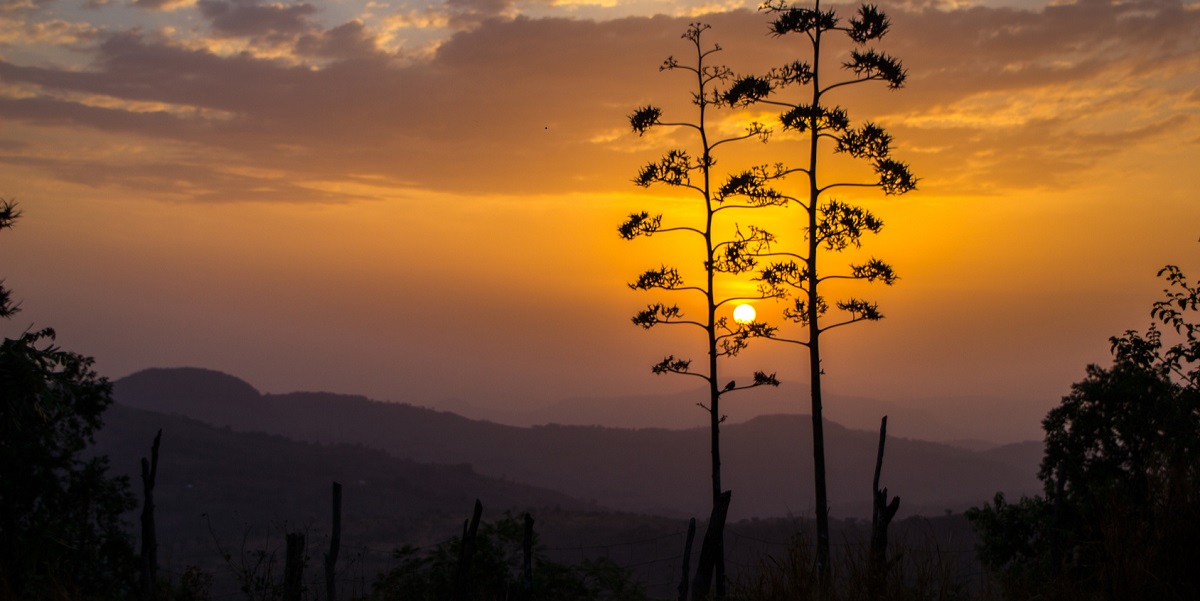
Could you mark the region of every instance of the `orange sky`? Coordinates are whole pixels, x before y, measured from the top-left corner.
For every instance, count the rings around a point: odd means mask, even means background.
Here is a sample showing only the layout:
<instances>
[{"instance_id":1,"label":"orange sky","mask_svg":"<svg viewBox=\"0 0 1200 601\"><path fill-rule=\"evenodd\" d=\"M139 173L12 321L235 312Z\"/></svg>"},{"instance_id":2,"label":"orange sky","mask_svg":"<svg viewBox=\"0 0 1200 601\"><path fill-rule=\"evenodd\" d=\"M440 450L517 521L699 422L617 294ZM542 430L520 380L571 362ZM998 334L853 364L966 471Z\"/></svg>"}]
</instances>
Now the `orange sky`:
<instances>
[{"instance_id":1,"label":"orange sky","mask_svg":"<svg viewBox=\"0 0 1200 601\"><path fill-rule=\"evenodd\" d=\"M684 216L687 204L662 189L640 190L630 182L640 165L687 139L674 133L637 138L624 116L649 101L685 118L687 81L657 69L664 57L689 50L679 35L695 19L710 23L723 60L742 73L800 58L797 42L771 38L754 3L464 0L441 2L7 1L0 5L0 196L17 199L26 214L17 227L0 235L0 272L24 311L0 328L9 337L29 327L54 326L64 347L95 356L101 373L116 378L149 366L201 366L239 375L263 391L328 390L435 406L453 398L491 409L539 405L570 397L672 393L695 383L648 373L665 354L690 355L698 341L679 332L640 331L628 319L655 296L628 290L624 283L680 250L668 242L618 240L615 229L626 213L642 208ZM1149 324L1149 308L1162 287L1154 273L1167 262L1200 279L1200 201L1190 180L1200 151L1200 3L1158 1L1084 2L883 3L894 23L881 48L903 59L910 79L900 92L855 87L839 98L854 119L880 122L895 136L894 153L921 177L920 190L900 198L858 197L888 224L863 250L893 263L902 278L893 288L870 290L888 319L836 331L828 338L827 387L833 392L951 416L948 438L1020 439L1038 437L1040 418L1094 362L1108 362L1108 336ZM803 356L797 348L758 345L731 370L775 369L800 411L807 405ZM778 140L729 157L729 164L794 157L795 143ZM795 215L784 212L769 217L771 230L794 239ZM729 127L771 111L725 114ZM729 419L754 415L752 391Z\"/></svg>"}]
</instances>

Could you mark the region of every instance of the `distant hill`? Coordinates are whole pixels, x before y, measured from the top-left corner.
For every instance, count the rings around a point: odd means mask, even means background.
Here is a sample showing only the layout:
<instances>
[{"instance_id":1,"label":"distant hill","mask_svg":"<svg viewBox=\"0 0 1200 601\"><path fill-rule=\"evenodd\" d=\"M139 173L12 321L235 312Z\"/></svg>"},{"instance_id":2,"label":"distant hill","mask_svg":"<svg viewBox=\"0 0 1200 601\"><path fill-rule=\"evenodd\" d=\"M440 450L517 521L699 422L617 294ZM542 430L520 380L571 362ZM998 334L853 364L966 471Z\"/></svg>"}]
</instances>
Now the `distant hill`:
<instances>
[{"instance_id":1,"label":"distant hill","mask_svg":"<svg viewBox=\"0 0 1200 601\"><path fill-rule=\"evenodd\" d=\"M685 519L611 511L551 490L483 476L465 466L417 464L365 446L304 443L276 435L232 431L189 418L116 405L110 406L92 452L107 455L116 474L128 476L138 499L141 493L138 464L148 454L155 431L163 430L156 499L160 565L165 575L177 581L185 568L193 564L216 576L212 598L240 598L231 567L221 558L227 552L234 567L264 551L281 561L284 531L306 533L312 586L319 586L320 560L329 543L330 481L343 483L343 528L339 586L349 594L362 594L380 571L394 566L391 550L407 544L428 548L457 534L477 497L485 504L484 520L494 521L510 510L515 516L527 510L535 517L537 534L552 558L572 562L604 556L625 567L658 598L672 597L686 528ZM799 529L813 529L808 521L783 518L743 520L729 524L726 541L735 575L755 568L763 553L782 554L790 537ZM961 513L951 516L901 519L893 525L892 538L936 547L965 563L964 570L972 569L974 535ZM841 544L861 544L870 528L861 521L834 519L830 526ZM135 525L136 511L126 517Z\"/></svg>"},{"instance_id":2,"label":"distant hill","mask_svg":"<svg viewBox=\"0 0 1200 601\"><path fill-rule=\"evenodd\" d=\"M237 431L259 431L311 442L360 444L385 451L395 457L421 463L469 464L478 474L560 491L576 498L615 509L681 517L706 515L709 481L707 428L683 430L610 428L556 425L520 429L405 404L378 402L359 396L322 393L260 394L245 382L218 372L195 369L151 369L115 381L116 401L132 407L182 415ZM975 452L947 445L900 438L889 438L882 482L902 498L902 514L935 514L981 504L1000 490L1013 497L1039 490L1036 461L1027 466L1029 445ZM724 487L734 490L733 518L811 514L811 427L807 415L764 416L722 428ZM827 421L826 433L830 499L834 515L868 517L877 432L851 430Z\"/></svg>"},{"instance_id":3,"label":"distant hill","mask_svg":"<svg viewBox=\"0 0 1200 601\"><path fill-rule=\"evenodd\" d=\"M284 532L300 531L307 535L309 568L318 585L322 553L328 548L331 516L331 482L343 484L342 548L339 563L340 585L349 594L362 593L380 571L394 566L392 550L407 545L429 548L459 533L477 498L484 503L484 520L495 521L509 511L515 516L527 511L535 517L540 540L551 547L571 550L563 558L575 561L607 551L610 544L627 564L646 566L638 573L642 581L654 582L679 570L658 560L668 551L661 545L628 542L667 537L671 542L670 555L677 555L685 523L680 519L617 513L551 490L479 475L468 466L420 464L360 445L333 445L298 442L278 435L238 432L189 419L115 404L104 414L104 424L90 453L108 455L113 475L127 476L141 505L140 458L148 457L155 432L163 432L155 496L159 559L164 574L176 581L187 566L198 566L216 577L212 598L229 599L242 597L222 555L228 553L233 566L243 567L260 552L273 553L275 562L282 562ZM741 550L741 561L752 564L760 547L752 545ZM772 531L766 526L746 526L754 540L764 538ZM136 510L126 517L132 527L138 522ZM581 540L590 551L580 556ZM275 564L275 578L282 566Z\"/></svg>"},{"instance_id":4,"label":"distant hill","mask_svg":"<svg viewBox=\"0 0 1200 601\"><path fill-rule=\"evenodd\" d=\"M877 428L881 416L889 415L889 431L897 436L945 443L972 450L988 449L1026 437L1041 439L1040 419L1033 418L1051 407L1030 399L1004 400L983 396L923 399L918 403L879 399L825 392L824 417L851 429L872 430ZM707 389L696 388L670 393L571 397L544 406L528 407L497 406L486 399L444 399L422 405L452 412L470 418L524 427L552 423L567 425L599 425L618 428L644 428L689 429L707 424L704 412L695 403L708 395ZM760 415L809 414L809 390L805 382L784 381L779 387L762 388L732 397L722 406L727 408L727 424L742 423Z\"/></svg>"},{"instance_id":5,"label":"distant hill","mask_svg":"<svg viewBox=\"0 0 1200 601\"><path fill-rule=\"evenodd\" d=\"M603 397L580 396L564 399L542 407L518 409L490 407L464 400L443 400L436 407L467 417L511 425L525 426L554 423L565 425L603 425L609 427L636 429L641 428L690 429L707 424L705 413L694 404L708 394L707 389L698 388L674 393L613 396ZM889 415L895 429L901 423L907 436L943 433L951 430L930 413L871 399L830 394L827 398L827 417L846 426L868 428L878 423L878 416ZM777 388L762 388L735 398L731 401L727 423L741 423L760 415L806 414L805 406L796 397L801 394L806 402L808 390L797 383L785 383ZM856 421L861 414L875 416L866 421Z\"/></svg>"},{"instance_id":6,"label":"distant hill","mask_svg":"<svg viewBox=\"0 0 1200 601\"><path fill-rule=\"evenodd\" d=\"M237 432L181 416L158 413L115 404L104 414L104 427L98 432L94 451L108 456L115 474L128 475L140 493L140 458L148 457L154 434L163 430L156 496L160 508L195 508L229 522L265 525L286 522L297 524L328 522L331 509L331 482L342 482L346 502L359 518L354 523L364 525L362 537L389 544L420 538L428 520L445 518L456 524L469 512L476 498L485 499L493 512L551 507L580 511L597 509L594 505L554 491L476 474L469 466L425 464L397 458L380 450L360 445L299 442L279 435ZM186 538L210 538L199 512L186 516L169 512L158 519L159 526L187 534ZM378 530L377 524L390 523L390 529ZM435 534L444 539L444 531Z\"/></svg>"}]
</instances>

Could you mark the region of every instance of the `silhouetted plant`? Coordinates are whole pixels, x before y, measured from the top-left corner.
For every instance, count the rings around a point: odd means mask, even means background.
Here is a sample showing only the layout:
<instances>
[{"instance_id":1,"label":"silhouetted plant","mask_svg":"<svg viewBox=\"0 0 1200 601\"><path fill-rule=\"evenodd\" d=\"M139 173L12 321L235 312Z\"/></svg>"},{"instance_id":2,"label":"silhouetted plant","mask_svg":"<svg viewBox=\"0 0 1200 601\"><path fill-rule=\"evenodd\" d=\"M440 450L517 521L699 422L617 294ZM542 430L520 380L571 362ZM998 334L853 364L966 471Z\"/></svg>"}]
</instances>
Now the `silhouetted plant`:
<instances>
[{"instance_id":1,"label":"silhouetted plant","mask_svg":"<svg viewBox=\"0 0 1200 601\"><path fill-rule=\"evenodd\" d=\"M112 599L131 596L137 573L132 544L120 520L121 514L135 506L126 478L109 478L107 457L83 457L102 424L101 416L112 402L110 383L92 370L93 359L56 347L54 330L47 328L0 342L0 466L4 466L0 482L0 598L27 599L69 598ZM19 215L14 203L3 200L0 204L0 229L10 228ZM0 299L0 310L6 318L14 311L6 289Z\"/></svg>"},{"instance_id":2,"label":"silhouetted plant","mask_svg":"<svg viewBox=\"0 0 1200 601\"><path fill-rule=\"evenodd\" d=\"M1035 593L1051 598L1130 599L1200 599L1200 587L1195 578L1194 553L1186 553L1200 537L1200 320L1200 286L1190 286L1178 267L1169 266L1160 271L1170 284L1152 310L1152 317L1166 327L1176 343L1168 345L1156 324L1144 334L1132 330L1111 339L1115 362L1109 369L1090 364L1086 375L1045 419L1046 450L1039 474L1045 495L1009 504L1002 495L968 514L980 535L980 557L995 574L1011 598L1025 598Z\"/></svg>"},{"instance_id":3,"label":"silhouetted plant","mask_svg":"<svg viewBox=\"0 0 1200 601\"><path fill-rule=\"evenodd\" d=\"M189 565L180 577L179 585L173 588L169 597L177 601L206 601L210 600L214 576L194 565Z\"/></svg>"},{"instance_id":4,"label":"silhouetted plant","mask_svg":"<svg viewBox=\"0 0 1200 601\"><path fill-rule=\"evenodd\" d=\"M757 569L745 572L736 584L735 597L743 601L867 601L875 599L956 601L972 598L970 577L955 560L931 535L917 540L907 537L890 544L891 565L881 590L872 590L871 545L864 540L847 539L831 558L832 572L829 586L822 585L815 544L803 530L794 535L781 554L761 557Z\"/></svg>"},{"instance_id":5,"label":"silhouetted plant","mask_svg":"<svg viewBox=\"0 0 1200 601\"><path fill-rule=\"evenodd\" d=\"M247 526L243 532L239 550L235 552L228 549L218 536L209 520L208 529L216 550L234 577L240 591L248 601L277 601L286 599L291 595L299 594L294 590L289 590L288 585L296 586L295 579L288 583L288 568L302 572L309 559L304 544L306 533L288 531L286 524L282 527L286 543L284 565L280 565L277 549L267 538L257 542L252 538L253 528Z\"/></svg>"},{"instance_id":6,"label":"silhouetted plant","mask_svg":"<svg viewBox=\"0 0 1200 601\"><path fill-rule=\"evenodd\" d=\"M664 226L664 216L644 211L630 215L617 231L626 240L670 232L694 236L702 242L702 251L692 258L704 271L702 284L688 283L677 267L664 265L646 271L629 286L635 290L695 293L705 299L700 318L688 318L678 304L653 303L633 317L633 323L647 329L661 325L683 325L704 330L706 365L700 370L693 369L691 360L669 355L651 368L655 374L677 374L696 377L707 383L708 403L697 403L710 415L712 500L715 516L722 495L719 425L725 418L720 409L721 396L732 392L765 385L778 386L775 375L756 371L752 381L739 386L734 380L724 381L719 371L721 359L735 356L747 347L751 338L771 335L775 329L759 321L741 323L719 314L728 303L764 297L721 296L719 278L742 275L758 266L757 256L769 248L775 237L756 226L734 227L730 238L723 238L715 223L717 216L736 209L755 209L781 205L785 201L771 189L757 185L764 178L754 170L728 175L720 186L716 185L714 149L725 144L750 139L767 140L769 130L754 122L741 135L715 139L709 127L710 110L720 106L725 92L716 88L732 77L728 67L710 65L710 57L721 49L717 46L705 47L701 38L708 25L692 24L682 37L694 46L695 62L682 63L670 56L659 69L691 73L696 84L691 99L697 110L695 121L663 121L663 110L654 106L641 107L629 117L632 129L640 135L659 127L683 127L696 135L696 153L681 149L669 150L660 160L644 165L633 182L642 187L660 184L689 191L703 207L703 223ZM717 540L705 542L716 550L715 578L718 598L724 595L724 568L721 532L717 529Z\"/></svg>"},{"instance_id":7,"label":"silhouetted plant","mask_svg":"<svg viewBox=\"0 0 1200 601\"><path fill-rule=\"evenodd\" d=\"M761 8L774 16L769 29L774 36L801 34L809 43L811 62L798 60L770 71L764 76L742 76L724 94L721 100L736 107L757 104L780 107L779 121L784 131L796 133L805 139L807 156L802 158L803 167L778 166L751 171L747 186L762 189L783 185L787 176L802 174L807 182L798 198L773 191L772 196L801 205L806 216L802 228L807 245L800 253L772 253L779 259L759 272L764 294L792 300L783 317L806 328L805 339L773 337L808 347L811 390L817 527L817 558L823 582L828 580L829 535L822 414L822 372L820 336L828 330L859 321L882 319L877 303L858 298L846 298L833 303L845 316L832 324L824 320L830 305L823 296L823 285L833 280L856 280L891 284L898 278L889 264L874 258L860 264L853 264L844 272L821 272L819 258L822 251L837 252L860 246L864 235L878 233L884 224L868 210L824 195L836 188L875 188L887 195L899 195L915 189L916 183L907 166L891 157L891 137L882 127L870 122L854 128L846 110L829 102L829 94L849 86L880 81L892 89L902 88L907 74L897 59L866 46L887 34L890 19L874 5L862 5L855 16L843 23L834 10L822 10L817 0L812 8L793 6L781 0L769 0ZM860 180L826 182L821 179L821 157L827 154L841 154L870 163L874 176ZM821 62L827 34L835 32L846 35L852 46L849 60L840 66L852 76L827 83L828 67ZM784 99L780 93L795 86L803 89L798 98Z\"/></svg>"},{"instance_id":8,"label":"silhouetted plant","mask_svg":"<svg viewBox=\"0 0 1200 601\"><path fill-rule=\"evenodd\" d=\"M20 213L14 201L4 199L0 199L0 231L11 228L16 221L20 217ZM3 280L0 280L0 318L8 318L19 310L18 306L12 303L11 299L10 292L3 284Z\"/></svg>"},{"instance_id":9,"label":"silhouetted plant","mask_svg":"<svg viewBox=\"0 0 1200 601\"><path fill-rule=\"evenodd\" d=\"M481 524L474 540L475 547L466 590L467 598L478 601L525 599L531 601L569 599L583 601L643 601L647 598L639 585L632 581L628 572L607 559L591 560L571 565L549 560L534 534L533 547L532 589L525 591L523 565L525 526L522 521L507 514L501 520ZM379 576L369 598L378 600L437 601L449 598L456 578L462 538L456 537L450 541L426 550L407 545L394 551L395 567Z\"/></svg>"}]
</instances>

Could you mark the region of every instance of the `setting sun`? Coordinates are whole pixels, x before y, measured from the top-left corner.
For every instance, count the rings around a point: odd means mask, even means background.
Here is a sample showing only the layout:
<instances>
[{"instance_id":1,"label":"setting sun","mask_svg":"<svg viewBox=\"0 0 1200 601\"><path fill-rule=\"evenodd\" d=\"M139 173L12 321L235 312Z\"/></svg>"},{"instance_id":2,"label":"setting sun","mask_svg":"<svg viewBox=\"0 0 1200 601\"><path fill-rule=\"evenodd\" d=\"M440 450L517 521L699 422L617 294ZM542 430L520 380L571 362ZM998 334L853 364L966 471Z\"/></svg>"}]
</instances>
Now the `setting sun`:
<instances>
[{"instance_id":1,"label":"setting sun","mask_svg":"<svg viewBox=\"0 0 1200 601\"><path fill-rule=\"evenodd\" d=\"M735 322L740 323L749 323L754 321L756 317L756 312L752 305L746 304L741 304L736 307L733 314Z\"/></svg>"}]
</instances>

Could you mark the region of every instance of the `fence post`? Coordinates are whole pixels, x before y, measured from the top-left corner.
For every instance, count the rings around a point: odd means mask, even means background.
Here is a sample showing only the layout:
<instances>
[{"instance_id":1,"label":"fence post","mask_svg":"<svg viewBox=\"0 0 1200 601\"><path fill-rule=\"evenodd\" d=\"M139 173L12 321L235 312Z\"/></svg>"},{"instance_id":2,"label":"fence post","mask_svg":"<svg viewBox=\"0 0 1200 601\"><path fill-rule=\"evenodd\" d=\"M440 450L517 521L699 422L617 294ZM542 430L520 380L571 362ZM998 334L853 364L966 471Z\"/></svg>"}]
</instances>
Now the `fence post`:
<instances>
[{"instance_id":1,"label":"fence post","mask_svg":"<svg viewBox=\"0 0 1200 601\"><path fill-rule=\"evenodd\" d=\"M300 601L303 589L303 570L305 547L305 534L298 532L286 534L286 552L282 601Z\"/></svg>"}]
</instances>

